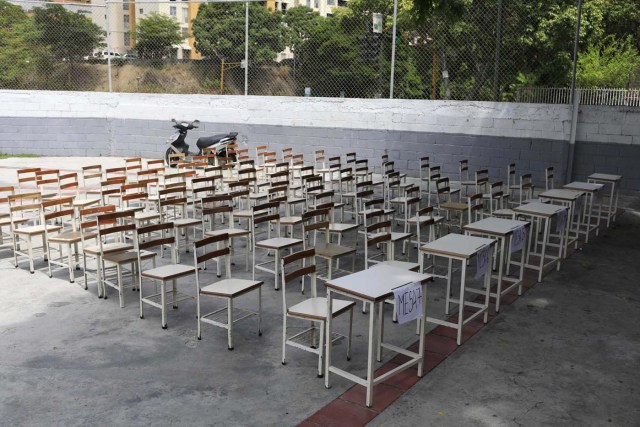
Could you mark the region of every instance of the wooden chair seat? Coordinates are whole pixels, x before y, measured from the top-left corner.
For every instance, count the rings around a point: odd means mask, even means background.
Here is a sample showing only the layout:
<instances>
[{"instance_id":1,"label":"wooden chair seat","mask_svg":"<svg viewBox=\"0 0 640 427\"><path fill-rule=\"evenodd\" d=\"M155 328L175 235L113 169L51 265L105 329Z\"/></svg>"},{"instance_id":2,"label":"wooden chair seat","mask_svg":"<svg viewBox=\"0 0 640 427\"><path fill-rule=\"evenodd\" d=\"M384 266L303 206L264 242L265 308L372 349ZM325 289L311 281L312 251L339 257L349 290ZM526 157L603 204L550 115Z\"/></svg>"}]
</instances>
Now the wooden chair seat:
<instances>
[{"instance_id":1,"label":"wooden chair seat","mask_svg":"<svg viewBox=\"0 0 640 427\"><path fill-rule=\"evenodd\" d=\"M327 308L327 302L325 297L317 297L315 298L309 298L288 308L287 313L292 316L314 319L323 321L326 320ZM332 317L335 317L355 306L355 302L336 299L333 299L332 310Z\"/></svg>"},{"instance_id":2,"label":"wooden chair seat","mask_svg":"<svg viewBox=\"0 0 640 427\"><path fill-rule=\"evenodd\" d=\"M16 234L27 235L37 235L45 233L45 225L35 225L33 226L29 226L16 229L12 231ZM46 232L55 232L61 229L61 226L51 225L46 225Z\"/></svg>"},{"instance_id":3,"label":"wooden chair seat","mask_svg":"<svg viewBox=\"0 0 640 427\"><path fill-rule=\"evenodd\" d=\"M272 238L256 242L254 246L267 249L273 249L275 250L288 248L296 245L302 243L302 240L300 239L281 237L275 237L277 238Z\"/></svg>"},{"instance_id":4,"label":"wooden chair seat","mask_svg":"<svg viewBox=\"0 0 640 427\"><path fill-rule=\"evenodd\" d=\"M92 205L101 203L101 199L99 198L93 198L89 199L75 199L72 203L74 207L86 208L87 207Z\"/></svg>"},{"instance_id":5,"label":"wooden chair seat","mask_svg":"<svg viewBox=\"0 0 640 427\"><path fill-rule=\"evenodd\" d=\"M462 212L466 211L468 207L466 203L450 202L440 203L439 208L447 210Z\"/></svg>"},{"instance_id":6,"label":"wooden chair seat","mask_svg":"<svg viewBox=\"0 0 640 427\"><path fill-rule=\"evenodd\" d=\"M433 219L434 223L436 224L441 222L445 219L443 216L433 215L424 215L420 216L416 216L410 217L407 221L411 224L416 224L416 223L420 225L432 219Z\"/></svg>"},{"instance_id":7,"label":"wooden chair seat","mask_svg":"<svg viewBox=\"0 0 640 427\"><path fill-rule=\"evenodd\" d=\"M193 274L195 269L191 266L180 264L170 264L155 268L144 271L141 273L143 277L164 281L176 279L181 277Z\"/></svg>"},{"instance_id":8,"label":"wooden chair seat","mask_svg":"<svg viewBox=\"0 0 640 427\"><path fill-rule=\"evenodd\" d=\"M133 262L137 262L138 258L138 254L136 250L127 251L114 253L105 254L104 259L107 262L115 264L127 264ZM154 258L157 254L154 252L146 251L142 250L140 253L140 259L145 261Z\"/></svg>"},{"instance_id":9,"label":"wooden chair seat","mask_svg":"<svg viewBox=\"0 0 640 427\"><path fill-rule=\"evenodd\" d=\"M285 226L289 226L296 225L302 223L302 217L300 216L286 216L280 218L280 225Z\"/></svg>"},{"instance_id":10,"label":"wooden chair seat","mask_svg":"<svg viewBox=\"0 0 640 427\"><path fill-rule=\"evenodd\" d=\"M48 241L52 243L76 243L82 241L82 234L79 230L74 232L63 233L53 236L49 237ZM84 239L91 239L97 236L97 233L85 233Z\"/></svg>"},{"instance_id":11,"label":"wooden chair seat","mask_svg":"<svg viewBox=\"0 0 640 427\"><path fill-rule=\"evenodd\" d=\"M188 227L192 226L196 226L201 224L201 220L197 219L189 218L183 218L179 219L176 219L172 221L175 227L178 228Z\"/></svg>"},{"instance_id":12,"label":"wooden chair seat","mask_svg":"<svg viewBox=\"0 0 640 427\"><path fill-rule=\"evenodd\" d=\"M381 265L385 265L389 266L417 272L419 271L419 264L410 262L395 260L386 260L375 264L370 268L375 268Z\"/></svg>"},{"instance_id":13,"label":"wooden chair seat","mask_svg":"<svg viewBox=\"0 0 640 427\"><path fill-rule=\"evenodd\" d=\"M136 212L134 218L138 221L144 221L155 220L160 218L160 214L157 212Z\"/></svg>"},{"instance_id":14,"label":"wooden chair seat","mask_svg":"<svg viewBox=\"0 0 640 427\"><path fill-rule=\"evenodd\" d=\"M329 232L340 233L344 233L358 228L360 224L338 223L330 223L329 226Z\"/></svg>"},{"instance_id":15,"label":"wooden chair seat","mask_svg":"<svg viewBox=\"0 0 640 427\"><path fill-rule=\"evenodd\" d=\"M115 242L113 243L108 243L103 245L103 252L104 254L122 251L125 251L133 249L133 245L126 243ZM83 251L91 255L98 255L100 252L100 247L97 245L88 246L83 248Z\"/></svg>"},{"instance_id":16,"label":"wooden chair seat","mask_svg":"<svg viewBox=\"0 0 640 427\"><path fill-rule=\"evenodd\" d=\"M333 258L338 257L349 254L355 253L355 248L347 247L329 243L330 244L326 244L322 243L314 246L316 252L316 256Z\"/></svg>"},{"instance_id":17,"label":"wooden chair seat","mask_svg":"<svg viewBox=\"0 0 640 427\"><path fill-rule=\"evenodd\" d=\"M7 226L11 224L11 222L10 218L3 218L1 219L0 220L0 226ZM29 219L27 218L21 218L19 219L14 219L14 224L23 224L29 221Z\"/></svg>"},{"instance_id":18,"label":"wooden chair seat","mask_svg":"<svg viewBox=\"0 0 640 427\"><path fill-rule=\"evenodd\" d=\"M262 286L263 282L251 280L234 278L224 279L211 284L201 287L200 293L202 294L220 297L233 298L254 290Z\"/></svg>"},{"instance_id":19,"label":"wooden chair seat","mask_svg":"<svg viewBox=\"0 0 640 427\"><path fill-rule=\"evenodd\" d=\"M245 236L250 235L250 231L245 229L239 228L228 228L222 229L212 230L205 232L205 236L216 236L226 234L228 234L230 238L237 237L241 237Z\"/></svg>"}]
</instances>

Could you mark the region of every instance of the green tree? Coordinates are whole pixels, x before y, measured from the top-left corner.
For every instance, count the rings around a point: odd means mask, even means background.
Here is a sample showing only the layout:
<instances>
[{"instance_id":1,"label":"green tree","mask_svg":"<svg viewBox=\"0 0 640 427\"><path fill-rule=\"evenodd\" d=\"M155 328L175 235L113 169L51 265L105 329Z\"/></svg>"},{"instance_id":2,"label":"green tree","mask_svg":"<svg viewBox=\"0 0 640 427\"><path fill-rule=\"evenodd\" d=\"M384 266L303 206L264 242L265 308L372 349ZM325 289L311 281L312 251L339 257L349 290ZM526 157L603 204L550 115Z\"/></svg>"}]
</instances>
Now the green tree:
<instances>
[{"instance_id":1,"label":"green tree","mask_svg":"<svg viewBox=\"0 0 640 427\"><path fill-rule=\"evenodd\" d=\"M157 13L153 13L148 16L140 19L136 27L136 50L141 58L161 58L171 53L173 45L182 43L183 37L180 31L180 26L176 20L168 16Z\"/></svg>"},{"instance_id":2,"label":"green tree","mask_svg":"<svg viewBox=\"0 0 640 427\"><path fill-rule=\"evenodd\" d=\"M599 87L627 88L632 75L640 65L640 55L634 45L632 35L622 39L616 39L612 34L597 43L591 44L586 51L579 56L577 67L577 86L586 88Z\"/></svg>"},{"instance_id":3,"label":"green tree","mask_svg":"<svg viewBox=\"0 0 640 427\"><path fill-rule=\"evenodd\" d=\"M37 70L37 61L41 50L34 41L37 34L34 27L33 22L19 6L13 5L3 0L0 0L0 88L22 88Z\"/></svg>"},{"instance_id":4,"label":"green tree","mask_svg":"<svg viewBox=\"0 0 640 427\"><path fill-rule=\"evenodd\" d=\"M239 62L245 58L245 7L243 3L234 2L226 3L206 3L201 5L197 17L193 21L192 28L196 49L205 56L215 56L229 62ZM285 28L282 24L282 16L280 12L272 12L258 3L251 3L249 7L249 60L252 65L261 65L276 59L278 53L285 49Z\"/></svg>"},{"instance_id":5,"label":"green tree","mask_svg":"<svg viewBox=\"0 0 640 427\"><path fill-rule=\"evenodd\" d=\"M49 5L44 8L34 8L33 15L35 26L38 32L37 41L43 46L47 46L54 59L78 60L102 45L104 35L102 29L82 14L67 11L62 5Z\"/></svg>"}]
</instances>

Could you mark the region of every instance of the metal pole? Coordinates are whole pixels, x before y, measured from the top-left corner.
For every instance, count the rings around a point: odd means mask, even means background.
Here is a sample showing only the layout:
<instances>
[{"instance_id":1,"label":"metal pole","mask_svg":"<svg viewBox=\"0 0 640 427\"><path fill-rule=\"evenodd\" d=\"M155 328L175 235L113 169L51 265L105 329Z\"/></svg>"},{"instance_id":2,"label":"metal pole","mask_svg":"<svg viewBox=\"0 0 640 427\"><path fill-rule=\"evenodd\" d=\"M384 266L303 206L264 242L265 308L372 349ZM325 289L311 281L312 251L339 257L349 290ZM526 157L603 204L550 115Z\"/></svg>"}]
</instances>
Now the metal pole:
<instances>
[{"instance_id":1,"label":"metal pole","mask_svg":"<svg viewBox=\"0 0 640 427\"><path fill-rule=\"evenodd\" d=\"M397 18L398 0L394 0L393 19L392 47L391 58L390 84L389 98L393 100L394 86L395 59L396 41L396 30Z\"/></svg>"},{"instance_id":2,"label":"metal pole","mask_svg":"<svg viewBox=\"0 0 640 427\"><path fill-rule=\"evenodd\" d=\"M576 28L574 44L573 61L573 69L571 87L571 101L573 105L571 131L569 143L569 149L566 174L565 178L568 183L571 180L573 171L574 157L576 137L580 99L580 92L576 90L577 57L578 53L578 47L580 36L580 31L582 7L582 0L578 0L578 4Z\"/></svg>"},{"instance_id":3,"label":"metal pole","mask_svg":"<svg viewBox=\"0 0 640 427\"><path fill-rule=\"evenodd\" d=\"M112 92L112 81L111 58L111 53L110 30L110 1L108 0L106 2L106 35L107 53L108 51L107 58L107 62L108 84L108 92Z\"/></svg>"},{"instance_id":4,"label":"metal pole","mask_svg":"<svg viewBox=\"0 0 640 427\"><path fill-rule=\"evenodd\" d=\"M498 88L499 72L500 53L501 45L502 19L503 1L499 0L498 7L498 12L496 28L496 46L495 50L494 71L494 80L493 85L494 101L499 101L499 92Z\"/></svg>"},{"instance_id":5,"label":"metal pole","mask_svg":"<svg viewBox=\"0 0 640 427\"><path fill-rule=\"evenodd\" d=\"M248 94L248 56L249 56L248 52L249 38L249 2L245 2L245 62L244 91L244 95L247 96Z\"/></svg>"},{"instance_id":6,"label":"metal pole","mask_svg":"<svg viewBox=\"0 0 640 427\"><path fill-rule=\"evenodd\" d=\"M583 0L578 0L577 19L575 37L574 43L573 60L573 66L571 88L571 102L575 101L574 100L576 83L577 69L577 64L578 48L580 37L581 20L582 6Z\"/></svg>"}]
</instances>

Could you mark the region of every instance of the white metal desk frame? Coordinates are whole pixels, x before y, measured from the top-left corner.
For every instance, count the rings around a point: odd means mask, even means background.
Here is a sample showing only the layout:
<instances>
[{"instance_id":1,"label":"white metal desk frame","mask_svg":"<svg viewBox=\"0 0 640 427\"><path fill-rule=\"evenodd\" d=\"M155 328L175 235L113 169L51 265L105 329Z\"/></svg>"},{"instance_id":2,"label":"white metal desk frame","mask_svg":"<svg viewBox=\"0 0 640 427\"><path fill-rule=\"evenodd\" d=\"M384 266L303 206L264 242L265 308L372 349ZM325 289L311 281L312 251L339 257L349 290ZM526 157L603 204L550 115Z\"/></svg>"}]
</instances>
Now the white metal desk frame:
<instances>
[{"instance_id":1,"label":"white metal desk frame","mask_svg":"<svg viewBox=\"0 0 640 427\"><path fill-rule=\"evenodd\" d=\"M588 182L593 183L611 184L611 189L609 197L609 203L607 213L607 227L609 227L612 219L615 223L618 206L619 189L616 190L616 186L623 177L620 175L597 173L595 173L588 176Z\"/></svg>"},{"instance_id":2,"label":"white metal desk frame","mask_svg":"<svg viewBox=\"0 0 640 427\"><path fill-rule=\"evenodd\" d=\"M540 200L549 200L560 204L569 208L565 233L566 243L564 246L563 258L567 258L567 251L568 247L572 242L577 250L581 225L582 212L575 213L578 200L586 194L587 192L562 189L553 189L544 192L539 195ZM583 211L587 203L582 204ZM570 236L572 232L575 232L575 236Z\"/></svg>"},{"instance_id":3,"label":"white metal desk frame","mask_svg":"<svg viewBox=\"0 0 640 427\"><path fill-rule=\"evenodd\" d=\"M336 374L366 387L366 405L370 408L373 404L373 386L402 371L414 365L418 365L418 377L422 377L424 364L424 350L427 289L427 282L433 279L431 275L413 272L396 267L380 265L326 282L327 292L327 311L326 330L325 387L331 388L331 372ZM332 336L332 324L331 311L332 301L335 293L366 302L370 303L368 342L368 361L366 379L331 365L332 355L332 340L327 338ZM423 301L422 305L423 315L419 322L419 349L418 354L382 341L381 325L378 318L382 319L382 312L385 300L393 295L393 290L407 284L421 282L423 294ZM377 358L380 362L381 347L388 349L407 356L410 360L386 373L374 378L374 349L377 349ZM375 314L380 309L379 315Z\"/></svg>"},{"instance_id":4,"label":"white metal desk frame","mask_svg":"<svg viewBox=\"0 0 640 427\"><path fill-rule=\"evenodd\" d=\"M522 295L522 286L524 275L524 266L526 262L527 254L527 245L523 243L521 251L521 261L512 263L520 267L519 273L517 278L509 277L509 269L512 264L511 255L511 249L513 232L520 227L525 227L528 236L530 229L530 222L497 218L487 218L467 225L463 228L467 235L474 235L482 237L486 236L498 240L500 248L499 249L500 254L498 258L498 275L492 275L492 279L497 279L497 287L495 293L490 292L490 297L496 298L495 310L499 313L501 297L511 291L514 287L518 286L518 295ZM502 281L506 281L511 284L502 290ZM483 291L472 289L469 292L482 294ZM507 271L505 276L504 268L506 264Z\"/></svg>"},{"instance_id":5,"label":"white metal desk frame","mask_svg":"<svg viewBox=\"0 0 640 427\"><path fill-rule=\"evenodd\" d=\"M585 205L584 220L585 232L584 230L585 238L585 243L588 243L590 231L596 230L595 231L596 236L598 236L602 211L602 207L601 203L598 203L598 209L596 221L596 224L592 224L592 216L594 208L594 200L598 195L599 190L603 188L604 184L579 182L571 182L571 183L564 185L563 188L568 190L577 191L585 193L587 199Z\"/></svg>"},{"instance_id":6,"label":"white metal desk frame","mask_svg":"<svg viewBox=\"0 0 640 427\"><path fill-rule=\"evenodd\" d=\"M568 209L562 206L533 202L513 208L513 219L520 215L534 219L539 219L544 221L544 228L541 245L541 253L536 252L538 243L537 236L533 250L531 248L531 244L533 236L539 234L535 232L530 232L527 244L528 248L528 256L535 255L540 255L540 265L535 265L528 263L524 266L539 271L538 282L542 282L542 275L545 267L556 262L556 267L559 272L560 269L562 256L564 252L563 250L566 241L567 227L565 227L565 231L560 236L560 241L558 247L558 257L547 255L547 246L549 246L550 229L551 221L560 211ZM549 262L545 263L546 258L552 259Z\"/></svg>"},{"instance_id":7,"label":"white metal desk frame","mask_svg":"<svg viewBox=\"0 0 640 427\"><path fill-rule=\"evenodd\" d=\"M484 313L483 321L487 324L490 295L490 284L493 246L497 240L456 234L449 234L425 245L421 246L420 267L422 272L425 256L430 255L448 258L448 272L446 276L433 276L447 279L445 314L449 314L451 303L458 304L459 308L457 323L427 316L426 321L432 323L457 329L457 345L461 344L462 326ZM470 301L465 301L465 291L473 288L466 287L466 273L468 261L477 255L481 250L489 245L489 259L487 269L484 275L483 285L485 300L482 304ZM451 298L452 265L454 260L461 261L461 274L459 299ZM477 308L477 311L465 319L464 312L465 307Z\"/></svg>"}]
</instances>

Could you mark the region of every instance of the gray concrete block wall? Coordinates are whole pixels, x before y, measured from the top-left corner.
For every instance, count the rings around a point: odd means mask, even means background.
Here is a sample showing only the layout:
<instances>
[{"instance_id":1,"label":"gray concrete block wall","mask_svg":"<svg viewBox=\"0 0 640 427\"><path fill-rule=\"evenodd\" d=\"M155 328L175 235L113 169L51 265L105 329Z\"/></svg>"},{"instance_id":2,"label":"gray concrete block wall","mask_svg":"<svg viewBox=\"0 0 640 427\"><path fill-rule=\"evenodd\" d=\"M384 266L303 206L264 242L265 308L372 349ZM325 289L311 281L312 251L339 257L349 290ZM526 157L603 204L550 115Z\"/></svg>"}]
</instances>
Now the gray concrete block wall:
<instances>
[{"instance_id":1,"label":"gray concrete block wall","mask_svg":"<svg viewBox=\"0 0 640 427\"><path fill-rule=\"evenodd\" d=\"M574 180L586 181L587 177L593 173L606 173L622 175L623 179L620 185L621 190L627 192L640 190L640 169L638 166L640 159L640 145L627 145L580 141L576 143L573 176Z\"/></svg>"}]
</instances>

